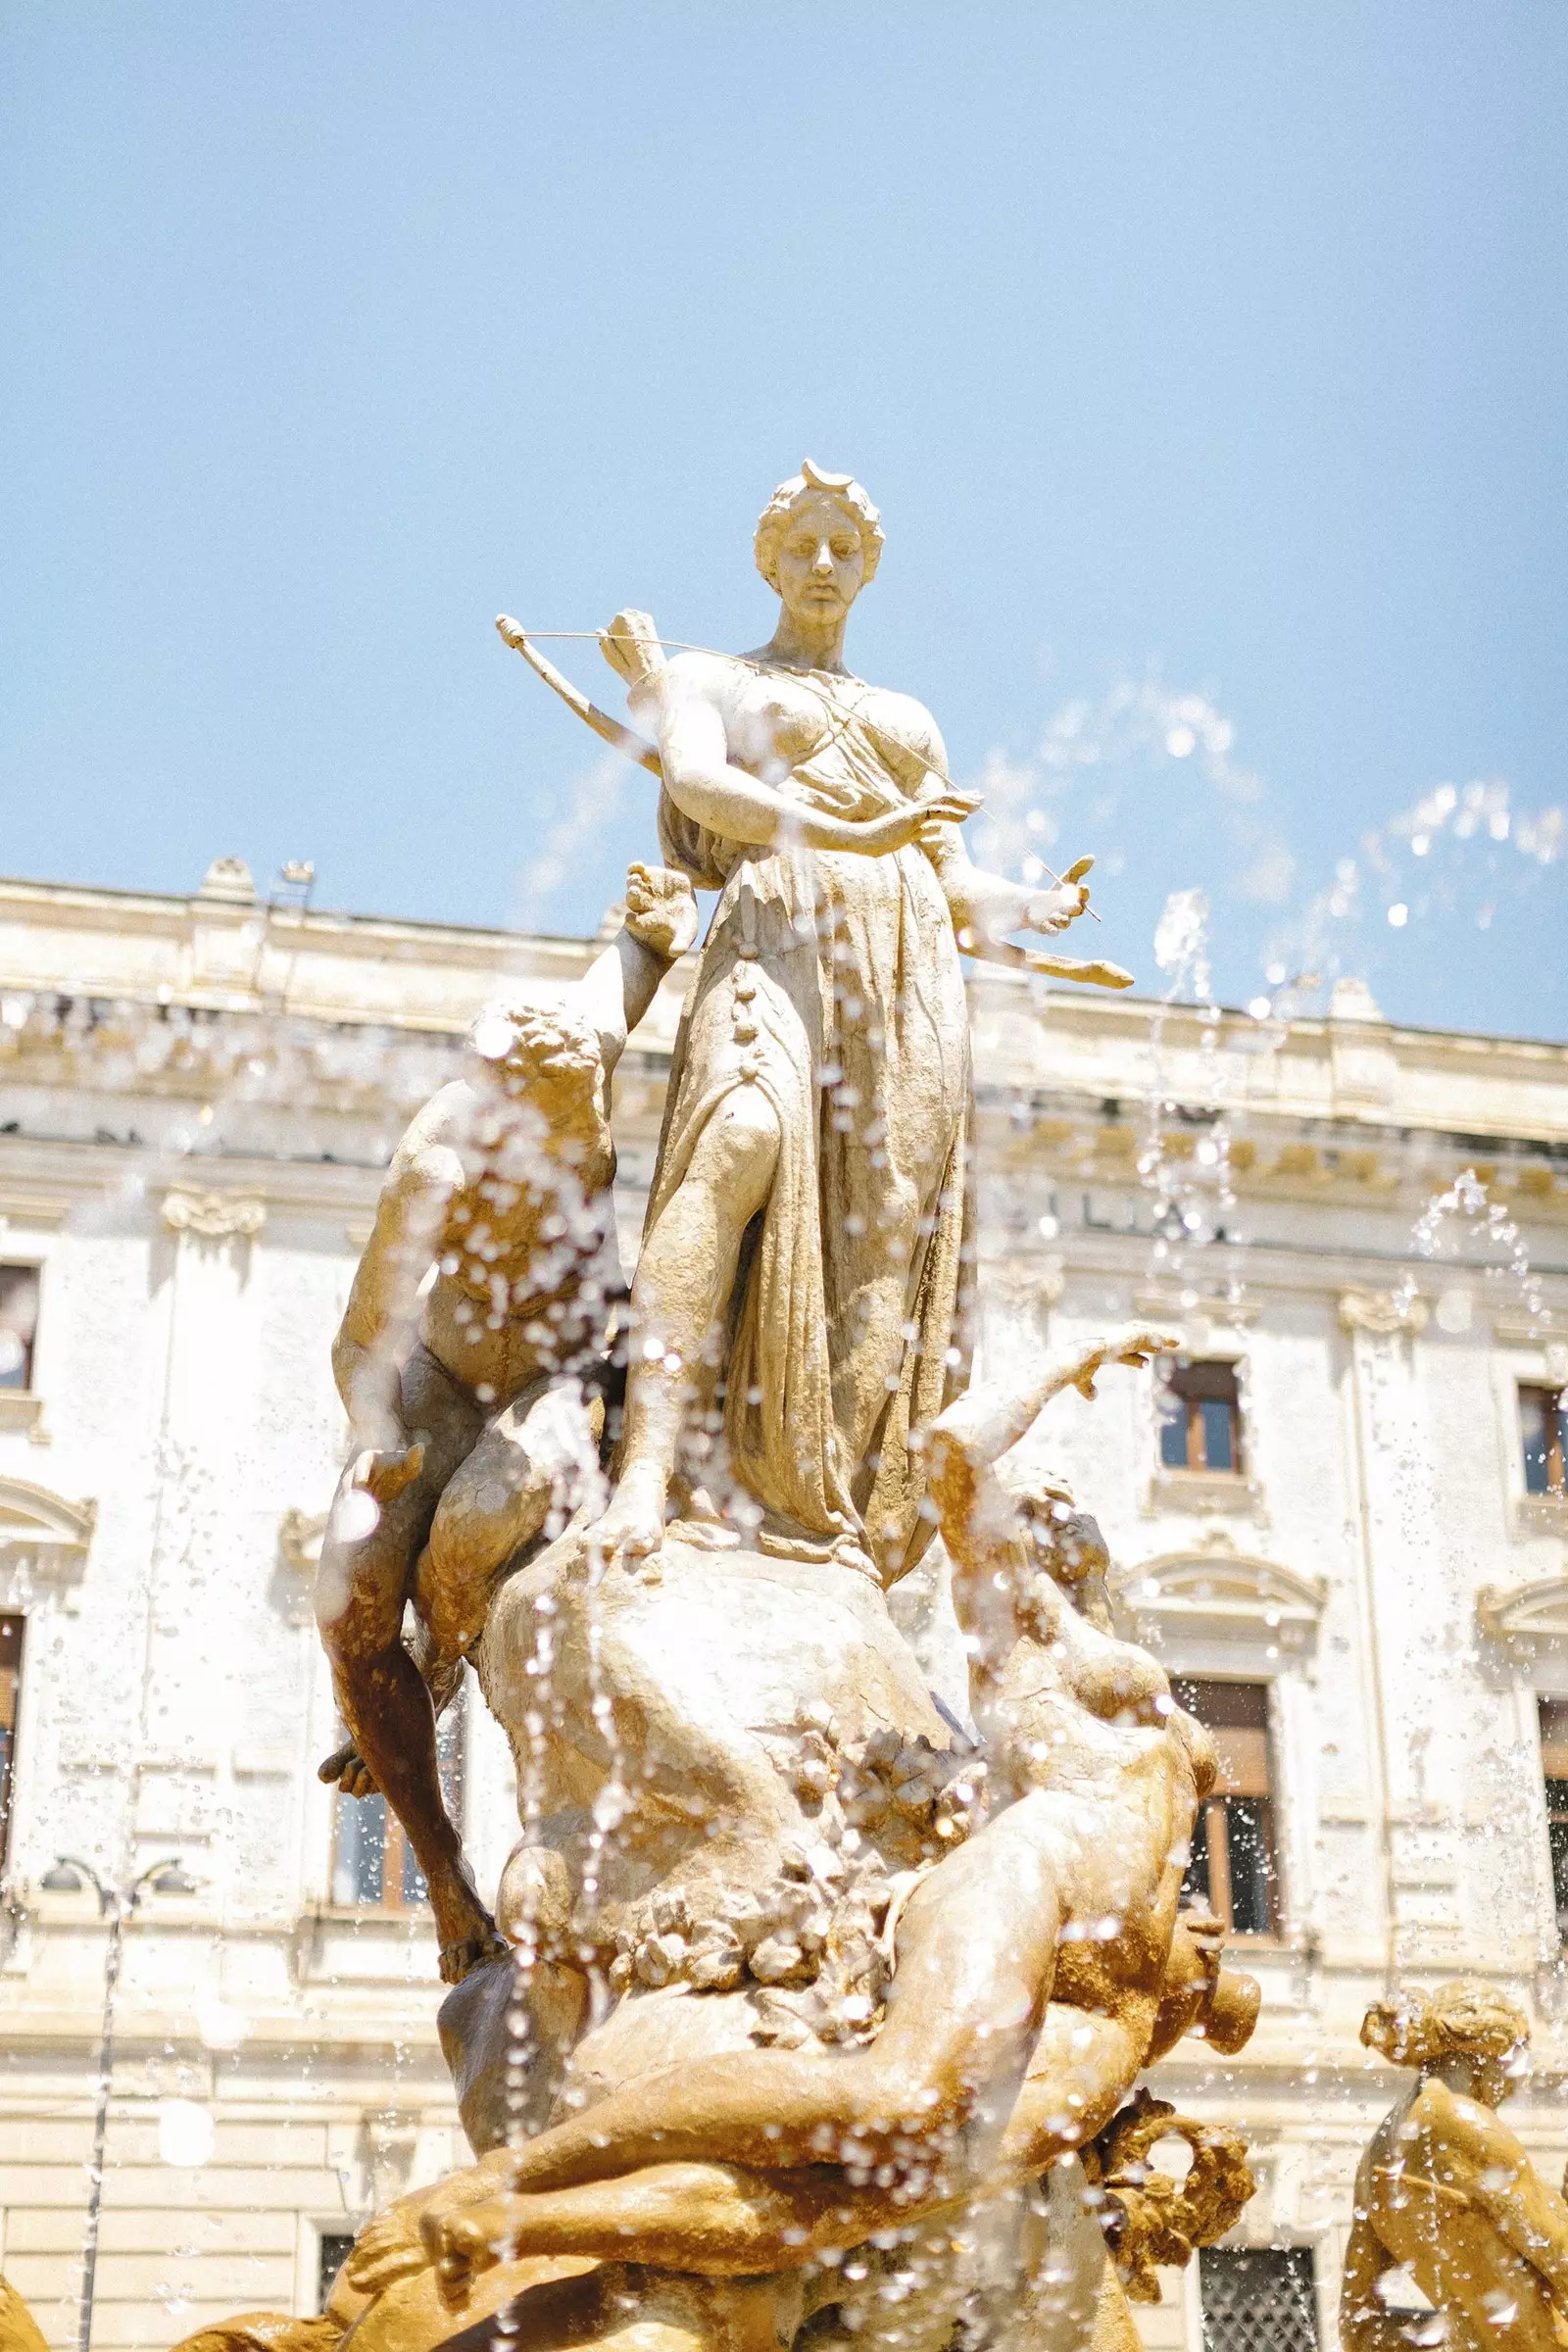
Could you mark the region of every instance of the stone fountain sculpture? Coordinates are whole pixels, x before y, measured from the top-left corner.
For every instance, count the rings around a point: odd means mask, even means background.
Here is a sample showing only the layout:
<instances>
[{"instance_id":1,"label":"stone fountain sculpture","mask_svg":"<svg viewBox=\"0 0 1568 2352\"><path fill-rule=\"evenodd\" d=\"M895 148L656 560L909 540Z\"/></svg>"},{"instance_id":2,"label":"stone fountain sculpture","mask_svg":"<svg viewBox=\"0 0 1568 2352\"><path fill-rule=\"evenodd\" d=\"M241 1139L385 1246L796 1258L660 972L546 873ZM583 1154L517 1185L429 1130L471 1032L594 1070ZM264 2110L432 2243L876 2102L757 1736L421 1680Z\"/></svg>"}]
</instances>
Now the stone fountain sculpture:
<instances>
[{"instance_id":1,"label":"stone fountain sculpture","mask_svg":"<svg viewBox=\"0 0 1568 2352\"><path fill-rule=\"evenodd\" d=\"M1099 1528L1061 1495L1016 1476L1010 1456L1052 1396L1169 1344L1138 1330L1023 1379L968 1388L971 1070L960 951L1118 986L1127 974L1016 947L1007 933L1057 930L1085 909L1087 858L1048 890L1024 889L971 863L940 736L920 705L858 680L843 664L845 623L882 550L879 518L859 485L808 465L773 496L757 530L757 561L783 607L773 639L745 658L662 650L646 615L620 614L603 643L655 745L586 706L512 622L501 629L600 729L660 774L662 868L633 869L624 932L558 1011L499 1009L475 1031L475 1069L417 1117L397 1155L334 1358L354 1433L318 1606L352 1741L321 1769L350 1791L384 1788L427 1871L450 1981L441 2026L476 2165L371 2221L318 2323L235 2322L225 2340L412 2352L445 2341L770 2347L866 2336L936 2350L961 2321L977 2342L1117 2345L1130 2325L1107 2235L1136 2293L1158 2260L1227 2228L1250 2186L1238 2149L1211 2149L1187 2204L1143 2189L1147 2111L1123 2112L1142 2068L1190 2031L1230 2051L1251 2032L1257 1987L1220 1968L1217 1924L1177 1911L1189 1837L1215 1759L1153 1659L1113 1633ZM690 883L720 892L680 1030L641 1259L627 1305L606 1265L609 1070L661 975L692 936ZM439 1803L431 1721L466 1655L514 1746L523 1826L489 1920ZM973 1664L969 1693L934 1694L886 1600L940 1536ZM408 1655L399 1635L411 1599L421 1631Z\"/></svg>"},{"instance_id":2,"label":"stone fountain sculpture","mask_svg":"<svg viewBox=\"0 0 1568 2352\"><path fill-rule=\"evenodd\" d=\"M1392 2308L1388 2289L1400 2272L1410 2275L1439 2315L1448 2352L1548 2352L1568 2341L1568 2200L1540 2180L1523 2145L1495 2112L1526 2069L1530 2024L1521 2008L1495 1987L1474 1979L1374 2004L1363 2019L1361 2040L1395 2064L1414 2070L1416 2080L1373 2134L1356 2177L1354 2222L1346 2256L1340 2328L1347 2352L1400 2352L1411 2340L1408 2315Z\"/></svg>"}]
</instances>

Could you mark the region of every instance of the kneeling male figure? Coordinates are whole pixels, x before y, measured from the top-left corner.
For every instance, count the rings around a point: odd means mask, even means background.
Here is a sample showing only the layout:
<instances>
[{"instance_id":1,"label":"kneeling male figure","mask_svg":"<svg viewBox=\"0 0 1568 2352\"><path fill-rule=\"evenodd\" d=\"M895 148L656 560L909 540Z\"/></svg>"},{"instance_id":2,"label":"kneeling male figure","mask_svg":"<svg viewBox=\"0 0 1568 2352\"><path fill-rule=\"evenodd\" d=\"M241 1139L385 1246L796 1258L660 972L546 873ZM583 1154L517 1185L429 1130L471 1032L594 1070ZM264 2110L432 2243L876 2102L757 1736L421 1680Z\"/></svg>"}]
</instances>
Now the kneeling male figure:
<instances>
[{"instance_id":1,"label":"kneeling male figure","mask_svg":"<svg viewBox=\"0 0 1568 2352\"><path fill-rule=\"evenodd\" d=\"M561 1004L493 1005L474 1024L470 1071L442 1088L416 1114L395 1152L333 1351L334 1374L351 1425L351 1446L318 1569L315 1610L351 1743L324 1762L320 1776L359 1796L379 1788L404 1827L429 1888L449 1983L500 1948L441 1799L434 1721L481 1629L496 1573L559 1512L574 1509L581 1477L595 1475L604 1402L592 1387L605 1362L609 1312L622 1292L610 1199L615 1159L608 1119L610 1076L665 972L696 937L697 906L684 875L635 864L629 871L624 927ZM412 1599L420 1627L418 1665L402 1643L405 1605Z\"/></svg>"}]
</instances>

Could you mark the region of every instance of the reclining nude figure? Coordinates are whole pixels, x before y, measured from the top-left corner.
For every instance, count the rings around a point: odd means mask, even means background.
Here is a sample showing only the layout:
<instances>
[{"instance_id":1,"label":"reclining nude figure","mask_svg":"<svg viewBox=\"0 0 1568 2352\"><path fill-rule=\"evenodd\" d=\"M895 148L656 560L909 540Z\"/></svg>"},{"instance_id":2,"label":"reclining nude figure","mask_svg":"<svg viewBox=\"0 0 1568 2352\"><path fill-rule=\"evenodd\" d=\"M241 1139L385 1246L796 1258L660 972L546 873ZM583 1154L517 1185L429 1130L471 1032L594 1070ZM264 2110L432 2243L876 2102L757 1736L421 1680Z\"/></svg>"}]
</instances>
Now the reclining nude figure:
<instances>
[{"instance_id":1,"label":"reclining nude figure","mask_svg":"<svg viewBox=\"0 0 1568 2352\"><path fill-rule=\"evenodd\" d=\"M1194 1814L1216 1769L1207 1734L1172 1704L1164 1673L1146 1652L1103 1632L1105 1556L1095 1524L1045 1498L1012 1499L993 1466L1063 1387L1086 1390L1104 1361L1143 1362L1165 1342L1141 1331L1116 1344L1094 1343L1027 1391L975 1391L945 1412L933 1434L933 1489L954 1561L959 1613L980 1643L975 1709L1004 1811L919 1882L896 1923L896 1971L877 2039L854 2051L756 2049L710 2056L646 2076L518 2148L497 2150L423 2201L421 2253L405 2211L363 2234L346 2275L368 2292L433 2259L455 2294L469 2271L507 2255L574 2253L733 2278L795 2270L817 2255L1035 2175L1090 2140L1117 2108L1142 2066L1190 2028L1217 1991L1176 1917ZM1228 1978L1209 2032L1217 2047L1240 2047L1255 2008L1244 1981Z\"/></svg>"},{"instance_id":2,"label":"reclining nude figure","mask_svg":"<svg viewBox=\"0 0 1568 2352\"><path fill-rule=\"evenodd\" d=\"M564 1468L595 1471L604 1404L579 1384L603 1370L609 1316L623 1292L610 1208L614 1156L608 1120L610 1075L671 962L693 943L698 915L689 882L676 872L634 864L628 874L625 925L560 1004L497 1003L474 1023L469 1071L441 1088L416 1115L394 1153L333 1351L333 1369L350 1424L351 1448L320 1557L315 1612L351 1741L323 1763L320 1776L358 1796L379 1788L405 1828L428 1886L448 1983L501 1948L440 1797L433 1719L482 1628L497 1570L579 1498L560 1493ZM418 1666L402 1644L405 1603L415 1601L424 1649Z\"/></svg>"},{"instance_id":3,"label":"reclining nude figure","mask_svg":"<svg viewBox=\"0 0 1568 2352\"><path fill-rule=\"evenodd\" d=\"M751 1502L758 1547L798 1558L845 1557L892 1582L924 1548L922 1432L962 1385L971 1056L959 948L1022 929L1057 932L1088 904L1080 881L1033 890L975 867L958 831L978 802L951 785L941 734L920 703L854 677L843 658L850 609L876 569L884 534L860 485L808 464L768 502L756 533L756 563L783 606L772 639L745 657L684 651L664 665L646 615L620 614L602 642L632 690L632 714L656 729L664 784L659 818L664 858L720 894L678 1047L632 1307L637 1334L616 1489L594 1540L606 1558L630 1561L660 1548L669 1489L700 1400L720 1382L727 1469Z\"/></svg>"},{"instance_id":4,"label":"reclining nude figure","mask_svg":"<svg viewBox=\"0 0 1568 2352\"><path fill-rule=\"evenodd\" d=\"M1495 1987L1470 1979L1372 2005L1362 2022L1361 2040L1393 2063L1416 2069L1416 2082L1374 2133L1357 2174L1353 2224L1345 2262L1340 2318L1346 2352L1403 2352L1410 2340L1404 2320L1381 2301L1379 2283L1390 2269L1406 2268L1444 2318L1448 2352L1555 2352L1568 2338L1568 2201L1540 2179L1518 2136L1494 2114L1525 2067L1530 2026L1522 2008Z\"/></svg>"}]
</instances>

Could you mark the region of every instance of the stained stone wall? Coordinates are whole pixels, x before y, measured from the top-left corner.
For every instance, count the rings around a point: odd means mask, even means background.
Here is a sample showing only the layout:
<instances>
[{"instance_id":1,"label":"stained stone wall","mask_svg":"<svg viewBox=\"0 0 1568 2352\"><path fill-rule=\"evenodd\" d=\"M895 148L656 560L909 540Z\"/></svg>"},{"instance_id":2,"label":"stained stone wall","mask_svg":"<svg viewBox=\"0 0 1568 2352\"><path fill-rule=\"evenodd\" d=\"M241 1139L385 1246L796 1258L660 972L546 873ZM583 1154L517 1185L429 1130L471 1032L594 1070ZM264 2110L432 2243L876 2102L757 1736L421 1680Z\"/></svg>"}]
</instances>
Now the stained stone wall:
<instances>
[{"instance_id":1,"label":"stained stone wall","mask_svg":"<svg viewBox=\"0 0 1568 2352\"><path fill-rule=\"evenodd\" d=\"M334 1719L308 1609L310 1567L345 1437L326 1355L388 1152L409 1110L454 1064L464 1024L499 984L547 986L583 968L584 944L269 908L228 869L189 900L0 882L0 1260L42 1269L32 1384L0 1392L0 1611L26 1619L0 1956L0 2257L56 2343L74 2339L105 1949L95 1900L39 1885L62 1851L122 1877L177 1853L199 1891L146 1899L125 1939L94 2341L154 2347L234 2308L314 2306L321 2236L347 2233L380 2196L445 2169L462 2148L433 2033L433 1944L422 1915L333 1903L331 1802L313 1778ZM1308 2247L1328 2329L1356 2154L1396 2082L1356 2045L1360 2010L1387 1975L1491 1974L1532 2003L1539 2076L1518 2110L1545 2174L1561 2173L1568 2011L1548 1856L1536 1701L1568 1692L1568 1504L1525 1493L1517 1388L1568 1382L1568 1050L1395 1028L1354 989L1325 1018L1281 1029L1238 1015L1056 992L987 972L973 990L980 1098L982 1355L1005 1361L1139 1314L1178 1329L1191 1355L1237 1367L1245 1456L1230 1475L1162 1466L1150 1386L1111 1374L1097 1404L1063 1399L1035 1441L1100 1514L1119 1564L1123 1609L1177 1672L1267 1687L1280 1932L1248 1947L1266 2004L1252 2048L1227 2065L1192 2047L1162 2071L1165 2094L1249 2130L1262 2185L1244 2230L1249 2244ZM684 973L675 974L626 1056L617 1092L622 1247L632 1264ZM504 1743L473 1707L464 1803L471 1851L492 1882L515 1818ZM1150 2344L1198 2344L1197 2273L1140 2318ZM1468 1168L1487 1189L1482 1213L1443 1218L1433 1258L1416 1246L1422 1212Z\"/></svg>"}]
</instances>

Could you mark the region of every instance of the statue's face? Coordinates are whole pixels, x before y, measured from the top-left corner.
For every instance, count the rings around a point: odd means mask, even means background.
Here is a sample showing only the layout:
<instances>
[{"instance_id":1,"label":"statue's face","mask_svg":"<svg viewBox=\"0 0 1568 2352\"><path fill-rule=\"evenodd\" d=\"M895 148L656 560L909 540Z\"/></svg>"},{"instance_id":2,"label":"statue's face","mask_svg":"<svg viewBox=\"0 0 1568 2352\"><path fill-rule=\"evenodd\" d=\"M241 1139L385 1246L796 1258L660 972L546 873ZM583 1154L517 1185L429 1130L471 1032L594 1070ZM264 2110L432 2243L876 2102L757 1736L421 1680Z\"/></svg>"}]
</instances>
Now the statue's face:
<instances>
[{"instance_id":1,"label":"statue's face","mask_svg":"<svg viewBox=\"0 0 1568 2352\"><path fill-rule=\"evenodd\" d=\"M777 549L777 586L783 605L792 615L818 628L832 623L848 612L864 582L864 557L859 531L853 515L831 495L817 494L802 502L793 513Z\"/></svg>"}]
</instances>

